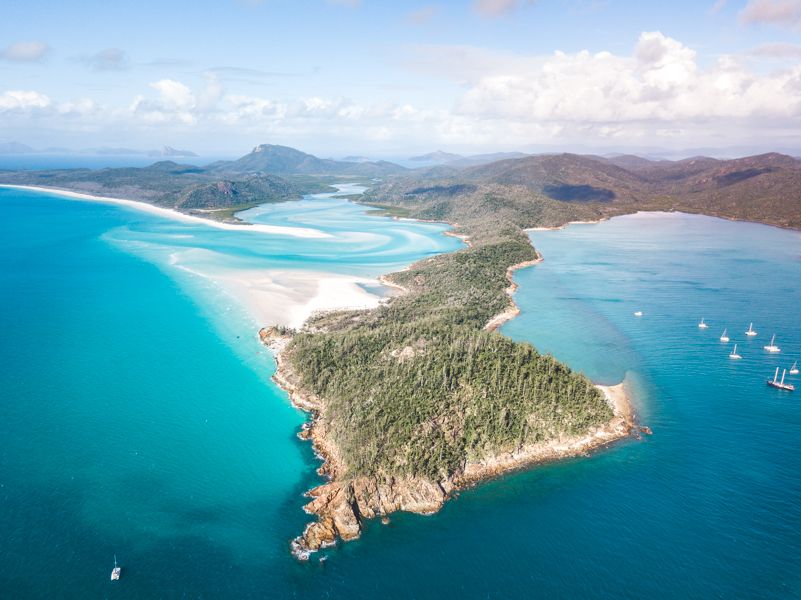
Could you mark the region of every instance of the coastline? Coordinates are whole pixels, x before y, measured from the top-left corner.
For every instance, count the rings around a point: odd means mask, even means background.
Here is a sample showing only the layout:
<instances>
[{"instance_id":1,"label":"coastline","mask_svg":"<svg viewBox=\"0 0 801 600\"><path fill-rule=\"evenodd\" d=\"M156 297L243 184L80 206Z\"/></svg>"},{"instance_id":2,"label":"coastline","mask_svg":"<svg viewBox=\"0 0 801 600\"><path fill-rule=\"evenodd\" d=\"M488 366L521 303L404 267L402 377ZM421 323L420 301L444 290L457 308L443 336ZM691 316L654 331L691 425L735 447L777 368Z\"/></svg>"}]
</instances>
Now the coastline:
<instances>
[{"instance_id":1,"label":"coastline","mask_svg":"<svg viewBox=\"0 0 801 600\"><path fill-rule=\"evenodd\" d=\"M286 391L293 406L308 413L310 417L298 434L299 439L311 442L314 453L322 461L317 473L328 480L304 494L311 500L303 507L305 512L316 517L291 544L291 552L298 560L308 560L311 553L336 544L338 540L348 541L360 537L364 520L379 517L387 524L389 514L400 511L429 515L437 512L454 492L515 470L573 457L585 456L638 433L634 406L624 381L616 385L596 385L612 411L612 418L604 424L590 428L581 435L565 436L468 461L460 472L439 482L417 477L393 477L387 480L365 477L347 478L347 466L338 454L336 446L327 438L323 414L325 406L322 399L302 391L299 379L284 355L293 335L276 327L266 327L259 331L259 340L271 349L276 361L276 370L272 378L277 385ZM510 284L505 290L510 300L510 306L489 321L483 329L492 331L521 312L512 298L518 286L513 279L515 270L543 262L538 251L537 258L509 266L505 272ZM379 281L404 293L409 291L382 274ZM650 434L650 429L641 426L640 431ZM454 235L468 243L467 236Z\"/></svg>"},{"instance_id":2,"label":"coastline","mask_svg":"<svg viewBox=\"0 0 801 600\"><path fill-rule=\"evenodd\" d=\"M609 220L611 217L603 217L596 220L586 220L570 221L558 226L545 226L526 228L523 230L524 232L547 231L556 231L564 229L569 226L579 224L597 224ZM636 212L642 212L641 210Z\"/></svg>"},{"instance_id":3,"label":"coastline","mask_svg":"<svg viewBox=\"0 0 801 600\"><path fill-rule=\"evenodd\" d=\"M74 200L99 202L113 204L130 208L165 218L188 223L201 224L223 230L266 233L304 238L330 238L330 234L310 228L257 224L241 224L227 223L184 213L173 209L157 206L146 202L119 198L100 196L63 189L46 187L9 184L0 184L0 188L6 188L48 193Z\"/></svg>"},{"instance_id":4,"label":"coastline","mask_svg":"<svg viewBox=\"0 0 801 600\"><path fill-rule=\"evenodd\" d=\"M514 272L519 269L538 264L544 260L541 254L535 250L537 257L535 259L518 263L507 268L506 276L510 284L506 289L506 293L509 297L510 303L509 307L496 315L485 324L484 329L488 331L495 331L506 322L512 319L520 313L520 309L514 301L513 295L518 288L518 286L514 280Z\"/></svg>"},{"instance_id":5,"label":"coastline","mask_svg":"<svg viewBox=\"0 0 801 600\"><path fill-rule=\"evenodd\" d=\"M313 314L322 311L374 308L380 304L382 298L365 290L361 284L376 284L377 279L323 272L279 269L270 269L247 271L232 271L222 274L210 275L177 263L171 263L175 267L198 277L211 280L236 299L258 324L266 322L298 328ZM309 228L276 226L259 224L227 224L138 201L98 196L53 188L0 184L1 187L54 194L71 200L106 203L125 207L177 221L210 226L219 229L308 238L333 237L327 233Z\"/></svg>"},{"instance_id":6,"label":"coastline","mask_svg":"<svg viewBox=\"0 0 801 600\"><path fill-rule=\"evenodd\" d=\"M311 442L315 455L322 461L317 473L328 480L304 494L311 500L303 507L305 512L316 517L291 544L292 554L300 560L308 560L311 553L336 544L338 539L348 541L360 537L364 520L379 517L386 523L388 514L399 511L428 515L438 511L454 492L515 470L573 457L586 456L634 434L637 428L635 410L625 381L613 386L597 385L613 412L613 417L605 424L591 428L582 435L563 437L501 453L468 462L461 473L443 481L431 481L421 478L393 478L385 481L364 477L346 479L347 467L339 456L336 447L327 439L325 423L321 415L324 407L322 399L301 390L298 379L284 354L293 334L268 326L259 331L259 339L274 353L276 369L272 380L287 393L293 406L310 414L310 420L304 424L297 436L302 440ZM646 427L640 430L651 433Z\"/></svg>"}]
</instances>

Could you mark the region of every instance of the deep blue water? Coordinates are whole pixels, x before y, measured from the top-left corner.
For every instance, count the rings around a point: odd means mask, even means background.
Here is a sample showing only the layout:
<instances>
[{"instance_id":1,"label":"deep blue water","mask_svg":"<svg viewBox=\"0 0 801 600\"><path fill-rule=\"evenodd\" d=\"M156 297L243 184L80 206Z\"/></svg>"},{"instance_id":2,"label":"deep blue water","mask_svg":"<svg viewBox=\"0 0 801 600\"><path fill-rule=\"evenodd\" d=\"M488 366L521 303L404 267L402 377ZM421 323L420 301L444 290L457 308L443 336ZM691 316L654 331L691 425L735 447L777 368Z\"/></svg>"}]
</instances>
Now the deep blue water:
<instances>
[{"instance_id":1,"label":"deep blue water","mask_svg":"<svg viewBox=\"0 0 801 600\"><path fill-rule=\"evenodd\" d=\"M301 598L790 597L801 595L801 397L766 388L764 378L801 355L801 239L796 232L684 215L641 215L532 235L546 262L517 273L522 314L502 329L508 336L531 341L601 382L616 383L628 372L642 419L655 434L584 458L513 474L465 491L435 516L394 515L389 526L371 522L361 540L326 551L326 562L297 563L288 553L288 542L306 523L301 493L318 482L311 450L294 436L304 418L269 381L273 361L255 341L252 317L211 283L224 263L235 269L289 267L370 277L433 252L455 250L457 241L441 236L442 226L366 217L361 207L325 198L261 209L249 216L255 221L316 227L333 235L331 239L263 238L166 220L114 206L70 201L47 195L0 190L0 328L0 596L8 598L238 598L297 597ZM724 326L741 346L742 362L728 361L728 348L717 340ZM769 356L760 349L775 329L783 353ZM115 551L125 570L120 583L107 581ZM742 334L751 320L761 335L748 342ZM175 265L205 268L204 276L193 277ZM696 328L701 316L711 325L707 331Z\"/></svg>"}]
</instances>

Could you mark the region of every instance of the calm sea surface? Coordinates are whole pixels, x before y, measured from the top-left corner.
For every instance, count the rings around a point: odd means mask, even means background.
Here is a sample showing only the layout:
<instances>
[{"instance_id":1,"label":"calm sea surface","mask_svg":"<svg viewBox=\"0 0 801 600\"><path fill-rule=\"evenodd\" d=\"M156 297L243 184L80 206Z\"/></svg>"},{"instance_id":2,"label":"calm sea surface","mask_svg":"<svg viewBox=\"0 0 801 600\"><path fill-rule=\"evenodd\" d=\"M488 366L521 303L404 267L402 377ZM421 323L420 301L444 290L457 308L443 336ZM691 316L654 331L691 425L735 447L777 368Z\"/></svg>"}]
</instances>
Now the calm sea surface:
<instances>
[{"instance_id":1,"label":"calm sea surface","mask_svg":"<svg viewBox=\"0 0 801 600\"><path fill-rule=\"evenodd\" d=\"M294 268L373 277L433 253L456 250L460 242L441 235L444 226L370 217L359 206L325 197L255 209L246 216L256 222L317 228L334 237L307 239L228 231L168 220L116 206L66 200L50 195L0 189L0 473L0 598L297 598L791 597L801 592L801 396L768 389L764 378L801 357L801 239L796 232L684 215L640 215L532 235L546 262L517 274L522 315L503 328L511 337L532 342L601 382L616 383L626 376L636 394L641 419L655 430L652 438L627 442L592 457L517 473L463 492L435 516L394 515L391 524L369 523L363 538L299 563L288 554L288 543L306 524L302 493L319 482L311 449L294 436L304 417L269 380L274 362L256 341L254 319L206 275L223 269ZM725 326L744 359L735 363L718 339ZM114 552L125 569L120 583L108 580ZM770 356L761 349L775 330L782 354ZM742 334L752 320L760 335L749 341ZM702 316L711 327L697 329Z\"/></svg>"}]
</instances>

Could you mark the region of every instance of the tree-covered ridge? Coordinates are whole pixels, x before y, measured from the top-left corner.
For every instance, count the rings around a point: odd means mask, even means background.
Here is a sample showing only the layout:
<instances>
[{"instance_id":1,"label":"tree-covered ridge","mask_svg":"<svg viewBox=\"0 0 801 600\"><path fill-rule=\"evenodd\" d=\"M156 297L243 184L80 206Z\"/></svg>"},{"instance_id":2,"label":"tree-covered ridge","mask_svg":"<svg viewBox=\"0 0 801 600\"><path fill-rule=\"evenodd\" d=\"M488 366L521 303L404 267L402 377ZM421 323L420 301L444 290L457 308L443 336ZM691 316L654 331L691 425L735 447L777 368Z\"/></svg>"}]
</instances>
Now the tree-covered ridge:
<instances>
[{"instance_id":1,"label":"tree-covered ridge","mask_svg":"<svg viewBox=\"0 0 801 600\"><path fill-rule=\"evenodd\" d=\"M317 417L324 425L327 440L335 445L344 470L338 477L359 478L423 477L436 482L457 478L467 463L557 437L579 435L612 419L612 411L591 381L526 344L515 342L483 327L490 319L510 306L508 268L534 259L538 256L512 215L496 209L485 213L486 202L457 207L436 201L418 201L407 205L414 216L459 221L459 232L469 235L473 246L457 252L426 259L390 278L408 291L374 310L341 312L312 318L304 331L296 335L284 353L303 390L323 400ZM542 198L541 215L555 208Z\"/></svg>"},{"instance_id":2,"label":"tree-covered ridge","mask_svg":"<svg viewBox=\"0 0 801 600\"><path fill-rule=\"evenodd\" d=\"M461 473L465 463L564 435L578 435L611 419L612 412L590 381L549 357L540 355L531 345L516 343L495 332L488 332L466 325L449 325L441 321L433 329L430 323L393 324L389 322L381 326L362 326L326 334L302 334L294 340L291 351L293 369L301 375L302 386L327 401L320 417L325 421L327 438L335 443L347 470L339 476L354 477L414 476L441 482Z\"/></svg>"}]
</instances>

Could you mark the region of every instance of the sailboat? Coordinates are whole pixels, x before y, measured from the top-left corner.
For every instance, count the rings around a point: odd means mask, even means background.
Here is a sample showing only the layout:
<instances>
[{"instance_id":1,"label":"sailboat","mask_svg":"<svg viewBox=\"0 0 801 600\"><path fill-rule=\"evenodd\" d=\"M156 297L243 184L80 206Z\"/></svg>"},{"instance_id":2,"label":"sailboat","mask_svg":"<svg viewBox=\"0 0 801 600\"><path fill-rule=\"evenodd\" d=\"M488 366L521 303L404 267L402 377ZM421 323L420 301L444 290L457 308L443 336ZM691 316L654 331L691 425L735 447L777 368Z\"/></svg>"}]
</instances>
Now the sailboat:
<instances>
[{"instance_id":1,"label":"sailboat","mask_svg":"<svg viewBox=\"0 0 801 600\"><path fill-rule=\"evenodd\" d=\"M765 350L771 353L778 353L782 350L777 346L775 344L775 334L774 334L769 345L764 346Z\"/></svg>"},{"instance_id":2,"label":"sailboat","mask_svg":"<svg viewBox=\"0 0 801 600\"><path fill-rule=\"evenodd\" d=\"M758 333L754 330L753 329L753 323L750 323L749 328L745 333L746 335L750 337L758 335L756 334Z\"/></svg>"},{"instance_id":3,"label":"sailboat","mask_svg":"<svg viewBox=\"0 0 801 600\"><path fill-rule=\"evenodd\" d=\"M792 375L795 375L799 373L799 370L797 365L797 361L795 362L794 362L792 366L788 372Z\"/></svg>"},{"instance_id":4,"label":"sailboat","mask_svg":"<svg viewBox=\"0 0 801 600\"><path fill-rule=\"evenodd\" d=\"M111 573L110 579L113 581L119 580L121 575L121 567L118 566L117 562L116 555L114 555L114 567Z\"/></svg>"},{"instance_id":5,"label":"sailboat","mask_svg":"<svg viewBox=\"0 0 801 600\"><path fill-rule=\"evenodd\" d=\"M698 325L699 328L704 329L708 328L708 325L705 323L703 317Z\"/></svg>"},{"instance_id":6,"label":"sailboat","mask_svg":"<svg viewBox=\"0 0 801 600\"><path fill-rule=\"evenodd\" d=\"M726 343L724 342L729 342L730 340L729 336L727 334L727 329L724 329L724 331L720 338L720 341Z\"/></svg>"},{"instance_id":7,"label":"sailboat","mask_svg":"<svg viewBox=\"0 0 801 600\"><path fill-rule=\"evenodd\" d=\"M737 344L735 344L733 349L729 356L730 359L742 359L741 355L737 354Z\"/></svg>"},{"instance_id":8,"label":"sailboat","mask_svg":"<svg viewBox=\"0 0 801 600\"><path fill-rule=\"evenodd\" d=\"M785 382L786 369L783 371L781 381L778 381L778 375L779 367L777 367L773 380L768 379L766 383L770 386L779 389L787 391L794 391L795 389L793 385Z\"/></svg>"}]
</instances>

